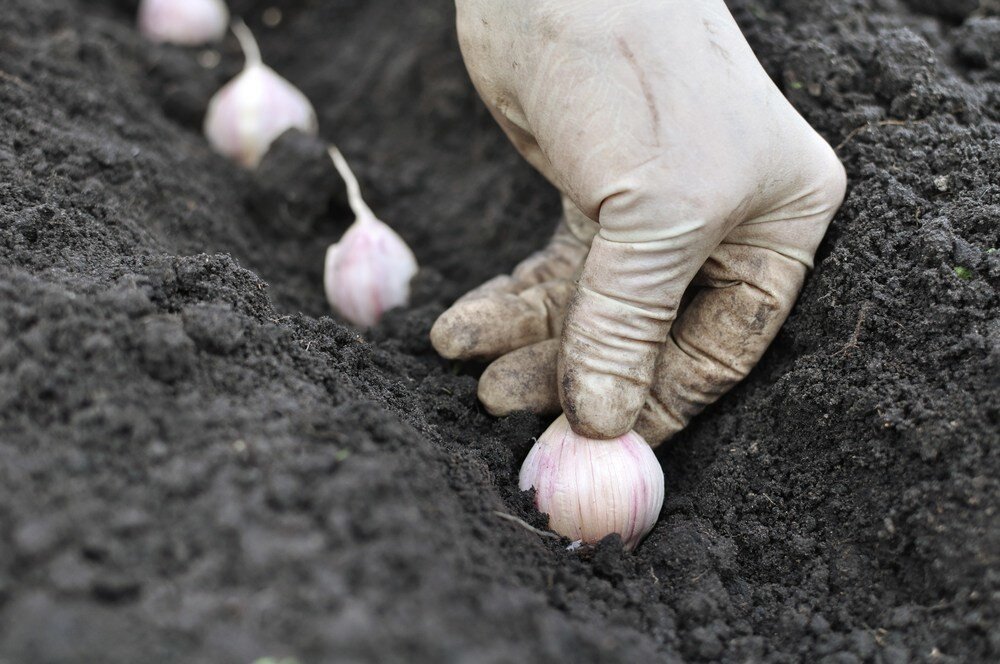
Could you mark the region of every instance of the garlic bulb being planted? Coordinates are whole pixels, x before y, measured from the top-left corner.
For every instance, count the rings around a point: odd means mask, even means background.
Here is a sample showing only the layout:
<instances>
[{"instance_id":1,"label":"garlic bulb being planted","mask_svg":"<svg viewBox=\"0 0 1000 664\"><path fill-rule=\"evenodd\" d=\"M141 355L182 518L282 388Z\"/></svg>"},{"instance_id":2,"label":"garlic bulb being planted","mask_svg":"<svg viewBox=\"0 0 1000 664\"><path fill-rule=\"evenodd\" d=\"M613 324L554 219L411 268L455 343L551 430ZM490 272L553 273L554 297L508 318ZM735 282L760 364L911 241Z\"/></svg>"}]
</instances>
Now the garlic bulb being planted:
<instances>
[{"instance_id":1,"label":"garlic bulb being planted","mask_svg":"<svg viewBox=\"0 0 1000 664\"><path fill-rule=\"evenodd\" d=\"M386 224L377 218L362 198L358 182L340 151L334 146L328 151L335 166L347 185L348 200L356 219L339 241L328 248L325 262L324 283L327 299L332 308L356 325L367 327L377 323L385 311L409 303L410 282L418 270L416 258L403 239Z\"/></svg>"},{"instance_id":2,"label":"garlic bulb being planted","mask_svg":"<svg viewBox=\"0 0 1000 664\"><path fill-rule=\"evenodd\" d=\"M664 475L653 451L641 436L633 431L613 440L598 440L585 438L574 433L564 414L560 416L541 436L529 453L520 471L519 486L521 490L535 489L535 500L538 511L549 514L549 529L572 540L592 544L613 533L619 533L627 550L633 550L656 522L664 499Z\"/></svg>"},{"instance_id":3,"label":"garlic bulb being planted","mask_svg":"<svg viewBox=\"0 0 1000 664\"><path fill-rule=\"evenodd\" d=\"M240 43L246 62L243 71L216 93L210 101L204 125L205 134L216 151L233 159L247 168L256 167L274 140L288 129L296 128L308 134L317 134L318 123L315 111L308 99L288 81L263 64L259 48L249 28L241 21L236 21L232 28Z\"/></svg>"},{"instance_id":4,"label":"garlic bulb being planted","mask_svg":"<svg viewBox=\"0 0 1000 664\"><path fill-rule=\"evenodd\" d=\"M229 12L224 0L141 0L138 11L138 24L140 32L151 41L171 43L184 46L196 46L223 39L228 28Z\"/></svg>"}]
</instances>

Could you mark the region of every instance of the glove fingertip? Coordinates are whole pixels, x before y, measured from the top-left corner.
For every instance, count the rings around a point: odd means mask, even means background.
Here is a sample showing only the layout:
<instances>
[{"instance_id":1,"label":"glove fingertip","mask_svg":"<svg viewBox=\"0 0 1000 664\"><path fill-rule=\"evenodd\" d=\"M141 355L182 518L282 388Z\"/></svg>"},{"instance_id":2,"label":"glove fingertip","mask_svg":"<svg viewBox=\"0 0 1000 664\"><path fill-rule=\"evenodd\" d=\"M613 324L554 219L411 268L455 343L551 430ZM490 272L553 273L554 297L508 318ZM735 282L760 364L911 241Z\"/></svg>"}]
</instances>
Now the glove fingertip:
<instances>
[{"instance_id":1,"label":"glove fingertip","mask_svg":"<svg viewBox=\"0 0 1000 664\"><path fill-rule=\"evenodd\" d=\"M476 344L472 334L475 330L459 308L453 307L442 314L435 322L430 332L431 344L440 355L447 359L465 359Z\"/></svg>"},{"instance_id":2,"label":"glove fingertip","mask_svg":"<svg viewBox=\"0 0 1000 664\"><path fill-rule=\"evenodd\" d=\"M581 378L572 368L560 372L559 388L561 404L573 431L582 436L594 439L612 439L628 433L634 426L645 400L646 389L639 385L615 376L591 374Z\"/></svg>"},{"instance_id":3,"label":"glove fingertip","mask_svg":"<svg viewBox=\"0 0 1000 664\"><path fill-rule=\"evenodd\" d=\"M542 414L558 413L560 409L556 379L556 360L558 352L558 340L548 340L508 353L492 363L479 378L478 395L480 401L491 415L502 416L519 411L526 411Z\"/></svg>"}]
</instances>

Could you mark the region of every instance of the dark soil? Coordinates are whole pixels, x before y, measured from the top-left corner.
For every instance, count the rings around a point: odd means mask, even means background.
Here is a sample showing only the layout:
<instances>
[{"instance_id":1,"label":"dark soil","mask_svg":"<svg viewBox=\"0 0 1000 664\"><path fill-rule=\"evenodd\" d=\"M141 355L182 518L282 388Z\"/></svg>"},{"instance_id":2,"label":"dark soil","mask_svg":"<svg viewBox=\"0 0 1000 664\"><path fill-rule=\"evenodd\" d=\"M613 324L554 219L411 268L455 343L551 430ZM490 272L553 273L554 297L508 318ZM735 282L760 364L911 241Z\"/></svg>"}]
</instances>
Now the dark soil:
<instances>
[{"instance_id":1,"label":"dark soil","mask_svg":"<svg viewBox=\"0 0 1000 664\"><path fill-rule=\"evenodd\" d=\"M320 282L323 251L351 222L342 190L318 140L286 135L256 174L241 172L210 151L198 128L209 95L242 64L232 38L214 69L200 65L200 52L145 44L132 27L134 1L6 0L0 16L0 651L3 662L252 662L263 657L295 657L298 662L646 662L650 661L993 662L1000 660L1000 11L996 3L877 0L733 0L731 7L769 71L807 118L839 149L852 183L799 303L776 343L750 378L660 451L669 493L659 524L635 555L621 554L612 541L580 554L495 515L507 512L543 525L514 481L521 459L546 422L529 414L494 420L476 404L474 367L438 360L426 339L434 318L461 292L510 267L545 240L558 216L558 199L506 143L467 82L457 48L449 0L236 1L231 4L258 30L265 58L314 99L325 139L337 141L355 165L373 207L410 242L422 263L414 305L363 335L328 316ZM280 26L262 28L262 12L274 3L284 11Z\"/></svg>"}]
</instances>

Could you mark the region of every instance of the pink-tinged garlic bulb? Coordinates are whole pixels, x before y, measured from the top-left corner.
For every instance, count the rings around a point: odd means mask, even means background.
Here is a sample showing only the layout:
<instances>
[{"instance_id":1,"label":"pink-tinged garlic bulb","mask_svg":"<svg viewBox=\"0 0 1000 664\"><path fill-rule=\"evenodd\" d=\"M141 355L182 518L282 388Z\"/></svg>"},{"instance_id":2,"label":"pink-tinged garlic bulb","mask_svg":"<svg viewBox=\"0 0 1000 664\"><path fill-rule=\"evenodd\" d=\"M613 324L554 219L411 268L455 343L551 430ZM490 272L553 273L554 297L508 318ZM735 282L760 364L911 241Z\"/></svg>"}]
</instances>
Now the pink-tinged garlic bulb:
<instances>
[{"instance_id":1,"label":"pink-tinged garlic bulb","mask_svg":"<svg viewBox=\"0 0 1000 664\"><path fill-rule=\"evenodd\" d=\"M416 258L403 239L386 224L377 218L362 198L357 180L340 151L332 146L329 151L335 166L347 185L348 199L356 219L339 241L328 248L325 262L324 283L327 299L332 308L355 325L368 327L377 323L385 311L408 304L411 280L418 270Z\"/></svg>"},{"instance_id":2,"label":"pink-tinged garlic bulb","mask_svg":"<svg viewBox=\"0 0 1000 664\"><path fill-rule=\"evenodd\" d=\"M140 32L151 41L171 43L184 46L197 46L221 40L228 29L229 12L224 0L141 0L138 11L138 24Z\"/></svg>"},{"instance_id":3,"label":"pink-tinged garlic bulb","mask_svg":"<svg viewBox=\"0 0 1000 664\"><path fill-rule=\"evenodd\" d=\"M258 46L251 32L244 23L238 21L233 24L233 30L240 42L246 61L243 71L216 93L209 104L203 131L215 150L248 168L255 168L266 153L272 142L288 129L296 128L306 133L316 134L318 126L315 110L304 94L270 68L263 64Z\"/></svg>"},{"instance_id":4,"label":"pink-tinged garlic bulb","mask_svg":"<svg viewBox=\"0 0 1000 664\"><path fill-rule=\"evenodd\" d=\"M627 550L633 550L656 523L664 498L664 475L653 451L639 434L631 432L612 440L598 440L582 437L573 432L565 416L561 415L541 436L529 453L520 471L519 486L521 490L535 489L535 499L538 510L549 515L549 529L572 540L592 544L613 533L619 533Z\"/></svg>"}]
</instances>

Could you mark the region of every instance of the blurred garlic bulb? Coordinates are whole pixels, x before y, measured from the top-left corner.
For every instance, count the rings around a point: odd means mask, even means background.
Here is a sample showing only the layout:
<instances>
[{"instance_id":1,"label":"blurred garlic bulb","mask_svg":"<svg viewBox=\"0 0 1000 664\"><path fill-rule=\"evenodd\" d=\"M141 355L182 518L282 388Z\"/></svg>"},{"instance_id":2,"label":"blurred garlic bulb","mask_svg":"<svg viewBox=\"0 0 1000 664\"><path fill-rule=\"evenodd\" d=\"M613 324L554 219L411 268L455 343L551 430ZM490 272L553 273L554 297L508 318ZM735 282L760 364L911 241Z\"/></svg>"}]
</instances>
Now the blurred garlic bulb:
<instances>
[{"instance_id":1,"label":"blurred garlic bulb","mask_svg":"<svg viewBox=\"0 0 1000 664\"><path fill-rule=\"evenodd\" d=\"M246 61L243 71L216 93L209 104L203 131L215 150L248 168L255 168L266 153L272 142L288 129L295 128L309 134L316 134L318 127L316 113L308 99L289 82L263 63L257 43L248 27L241 21L236 21L232 28L240 42Z\"/></svg>"},{"instance_id":2,"label":"blurred garlic bulb","mask_svg":"<svg viewBox=\"0 0 1000 664\"><path fill-rule=\"evenodd\" d=\"M619 533L627 550L632 550L653 527L658 517L664 498L664 474L652 450L639 434L631 432L612 440L598 440L585 438L573 432L565 416L561 415L541 436L529 453L520 471L519 486L521 490L535 489L535 499L538 510L549 515L549 529L572 540L595 544L609 534Z\"/></svg>"},{"instance_id":3,"label":"blurred garlic bulb","mask_svg":"<svg viewBox=\"0 0 1000 664\"><path fill-rule=\"evenodd\" d=\"M141 33L150 40L157 42L166 42L186 46L197 46L222 39L228 29L229 12L224 0L141 0L138 11L138 25Z\"/></svg>"},{"instance_id":4,"label":"blurred garlic bulb","mask_svg":"<svg viewBox=\"0 0 1000 664\"><path fill-rule=\"evenodd\" d=\"M409 303L410 282L418 270L416 258L402 238L376 217L361 196L358 182L343 156L337 148L331 147L329 152L335 166L347 185L348 201L357 218L339 241L328 248L325 261L324 282L326 296L331 307L355 325L367 327L377 323L385 311Z\"/></svg>"}]
</instances>

